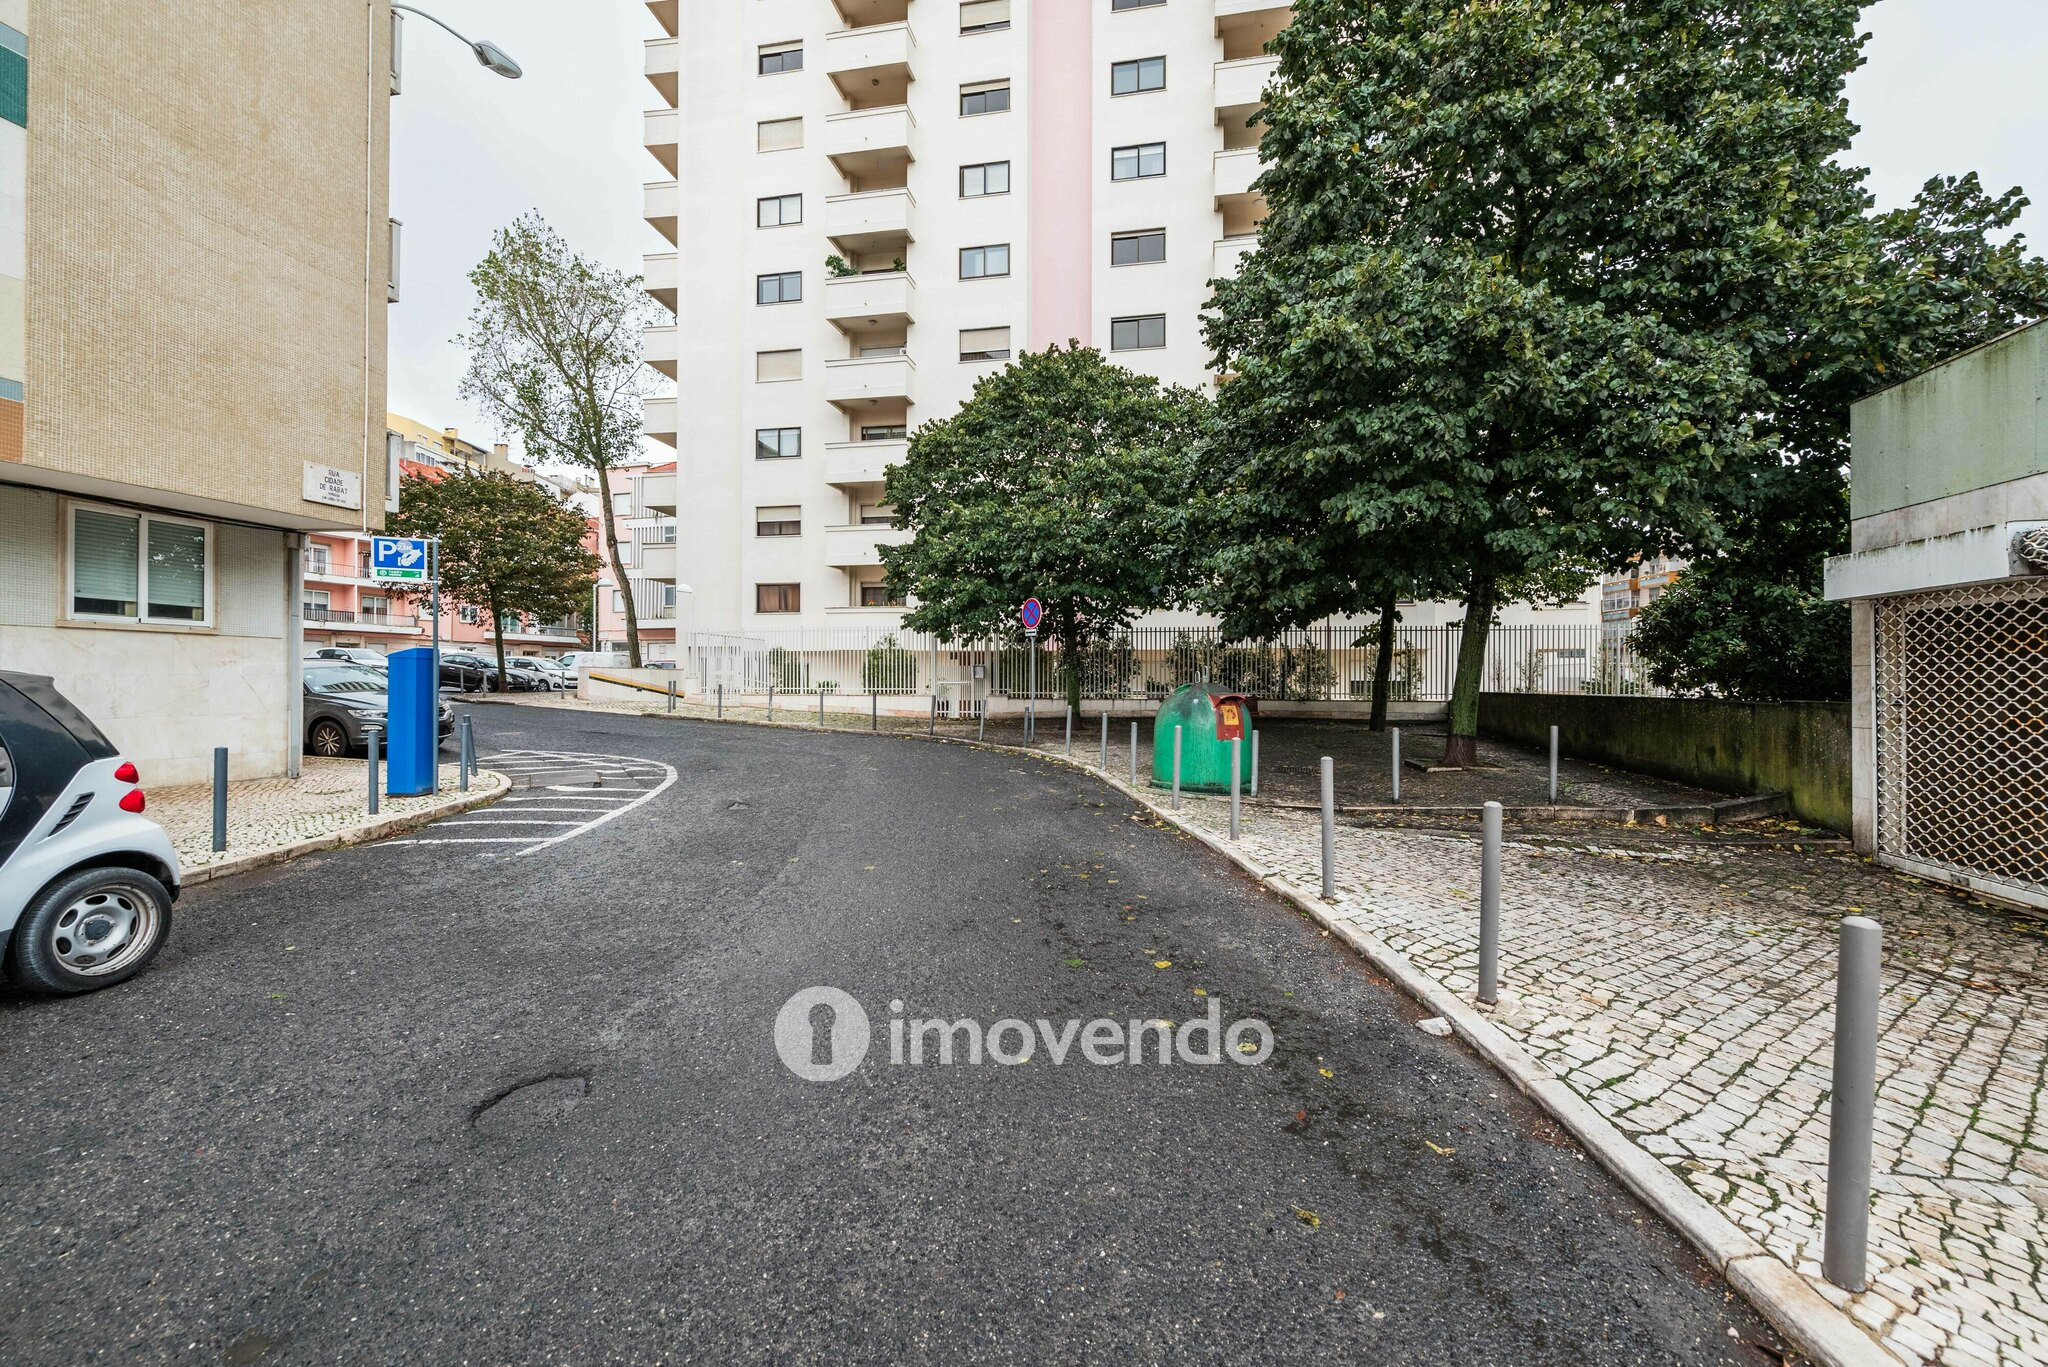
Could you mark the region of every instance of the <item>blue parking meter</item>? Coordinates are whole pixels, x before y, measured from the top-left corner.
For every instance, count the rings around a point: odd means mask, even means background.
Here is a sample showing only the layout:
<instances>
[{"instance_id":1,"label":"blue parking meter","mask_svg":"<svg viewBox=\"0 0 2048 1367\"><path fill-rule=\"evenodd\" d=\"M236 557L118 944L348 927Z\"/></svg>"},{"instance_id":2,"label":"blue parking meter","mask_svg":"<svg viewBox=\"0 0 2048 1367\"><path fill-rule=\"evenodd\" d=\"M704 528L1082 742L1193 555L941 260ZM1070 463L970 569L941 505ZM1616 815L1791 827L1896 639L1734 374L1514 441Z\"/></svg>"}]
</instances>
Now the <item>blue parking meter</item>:
<instances>
[{"instance_id":1,"label":"blue parking meter","mask_svg":"<svg viewBox=\"0 0 2048 1367\"><path fill-rule=\"evenodd\" d=\"M388 794L395 797L429 794L435 787L438 739L436 733L438 694L434 652L426 647L393 652L387 659L389 712L387 720L388 760Z\"/></svg>"}]
</instances>

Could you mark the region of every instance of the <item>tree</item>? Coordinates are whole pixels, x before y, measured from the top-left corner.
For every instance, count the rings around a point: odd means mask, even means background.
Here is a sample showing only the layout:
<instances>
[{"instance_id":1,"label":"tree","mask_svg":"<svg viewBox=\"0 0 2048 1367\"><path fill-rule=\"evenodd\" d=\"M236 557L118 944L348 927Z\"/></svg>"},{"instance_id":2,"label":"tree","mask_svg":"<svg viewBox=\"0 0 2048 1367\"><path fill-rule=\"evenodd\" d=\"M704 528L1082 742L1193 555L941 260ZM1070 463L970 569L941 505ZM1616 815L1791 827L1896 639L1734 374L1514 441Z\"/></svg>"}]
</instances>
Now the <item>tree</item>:
<instances>
[{"instance_id":1,"label":"tree","mask_svg":"<svg viewBox=\"0 0 2048 1367\"><path fill-rule=\"evenodd\" d=\"M528 457L593 471L599 485L605 555L620 586L630 586L611 501L610 472L641 454L642 400L652 383L642 361L642 328L657 318L658 305L642 290L642 279L578 255L538 214L528 213L494 235L492 249L469 275L478 297L465 332L456 339L471 355L460 393L478 403L488 417L520 433ZM623 595L629 664L642 664L635 600L630 590Z\"/></svg>"},{"instance_id":2,"label":"tree","mask_svg":"<svg viewBox=\"0 0 2048 1367\"><path fill-rule=\"evenodd\" d=\"M494 637L500 692L508 687L502 626L506 614L530 614L545 621L565 617L588 603L599 560L584 547L587 524L582 513L558 499L546 486L493 472L453 474L443 478L409 475L400 484L400 510L386 522L393 536L440 537L441 596L489 615Z\"/></svg>"},{"instance_id":3,"label":"tree","mask_svg":"<svg viewBox=\"0 0 2048 1367\"><path fill-rule=\"evenodd\" d=\"M1677 0L1303 0L1273 46L1280 58L1262 148L1270 215L1238 278L1220 286L1209 336L1220 368L1236 375L1219 393L1219 425L1244 463L1239 482L1294 488L1362 538L1408 534L1419 579L1460 585L1467 607L1452 707L1452 763L1472 756L1485 641L1505 583L1560 560L1615 568L1639 553L1713 554L1808 459L1831 460L1823 437L1853 396L1884 382L1904 319L1933 310L1962 323L1983 310L1886 257L1926 261L1911 235L1874 230L1862 172L1840 161L1852 133L1842 86L1861 59L1857 0L1758 0L1738 7ZM1923 227L1949 251L1976 251L1957 217L1972 212L1960 183Z\"/></svg>"},{"instance_id":4,"label":"tree","mask_svg":"<svg viewBox=\"0 0 2048 1367\"><path fill-rule=\"evenodd\" d=\"M1062 652L1068 701L1078 707L1082 660L1089 646L1120 635L1140 613L1184 601L1190 576L1186 546L1188 453L1204 429L1208 401L1194 390L1168 386L1106 362L1098 351L1075 344L1028 354L978 382L969 401L950 417L924 425L913 436L904 462L890 470L885 495L896 511L894 525L914 532L911 542L881 550L892 595L916 597L903 625L950 640L1015 639L1019 604L1035 595L1046 607L1042 633Z\"/></svg>"}]
</instances>

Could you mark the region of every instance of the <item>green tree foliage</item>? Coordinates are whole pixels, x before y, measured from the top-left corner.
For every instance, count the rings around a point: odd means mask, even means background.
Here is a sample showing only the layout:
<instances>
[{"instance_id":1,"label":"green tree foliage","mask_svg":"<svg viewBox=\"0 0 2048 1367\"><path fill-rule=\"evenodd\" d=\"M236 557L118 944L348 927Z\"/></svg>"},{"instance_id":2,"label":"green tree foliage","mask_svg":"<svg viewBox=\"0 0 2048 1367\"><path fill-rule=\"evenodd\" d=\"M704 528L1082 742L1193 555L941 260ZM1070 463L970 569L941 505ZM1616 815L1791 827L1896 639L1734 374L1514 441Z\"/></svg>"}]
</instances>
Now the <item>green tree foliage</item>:
<instances>
[{"instance_id":1,"label":"green tree foliage","mask_svg":"<svg viewBox=\"0 0 2048 1367\"><path fill-rule=\"evenodd\" d=\"M487 613L494 635L500 692L507 686L502 623L505 614L528 614L545 621L566 617L588 604L599 561L583 546L588 526L582 513L557 498L547 487L494 472L443 477L407 476L400 484L400 510L386 522L393 536L439 537L442 598Z\"/></svg>"},{"instance_id":2,"label":"green tree foliage","mask_svg":"<svg viewBox=\"0 0 2048 1367\"><path fill-rule=\"evenodd\" d=\"M1849 614L1846 605L1829 601L1791 582L1766 580L1740 572L1718 573L1702 581L1680 581L1686 592L1671 591L1656 601L1640 616L1634 640L1654 684L1685 693L1706 693L1751 700L1835 700L1844 696L1850 668ZM1733 567L1733 559L1713 563Z\"/></svg>"},{"instance_id":3,"label":"green tree foliage","mask_svg":"<svg viewBox=\"0 0 2048 1367\"><path fill-rule=\"evenodd\" d=\"M492 249L469 275L478 295L466 331L455 340L471 353L461 392L494 420L521 435L526 454L537 462L566 464L593 472L598 482L606 557L620 586L631 582L620 548L608 482L611 469L641 457L642 399L653 380L642 359L642 329L657 318L659 306L643 291L641 279L577 254L538 214L528 213L494 235ZM634 597L623 594L630 665L642 664Z\"/></svg>"},{"instance_id":4,"label":"green tree foliage","mask_svg":"<svg viewBox=\"0 0 2048 1367\"><path fill-rule=\"evenodd\" d=\"M1205 429L1208 403L1197 391L1167 386L1106 362L1098 351L1076 345L1027 354L978 382L970 400L951 417L925 425L913 435L905 461L889 472L886 496L895 509L895 525L914 532L911 542L881 550L892 594L916 599L903 625L950 640L1016 639L1018 605L1035 595L1046 607L1042 633L1069 662L1086 659L1090 646L1122 635L1137 615L1184 601L1188 587L1186 455ZM1078 706L1082 671L1069 667L1064 685L1070 702Z\"/></svg>"},{"instance_id":5,"label":"green tree foliage","mask_svg":"<svg viewBox=\"0 0 2048 1367\"><path fill-rule=\"evenodd\" d=\"M1405 569L1414 593L1458 595L1468 605L1452 704L1452 762L1472 755L1486 634L1511 585L1565 562L1617 567L1639 552L1711 553L1797 467L1852 396L1881 381L1903 313L1929 307L1965 318L1975 307L1932 280L1901 292L1878 287L1887 265L1859 172L1838 160L1854 130L1841 91L1860 58L1856 0L1762 0L1737 7L1671 0L1303 0L1273 46L1281 59L1261 149L1270 215L1236 279L1220 286L1208 337L1223 371L1212 482L1228 517L1274 544L1303 544L1320 519L1325 550L1298 554L1301 604L1341 603L1348 583L1385 589L1390 567ZM1926 229L1952 252L1968 252L1969 234L1952 217Z\"/></svg>"}]
</instances>

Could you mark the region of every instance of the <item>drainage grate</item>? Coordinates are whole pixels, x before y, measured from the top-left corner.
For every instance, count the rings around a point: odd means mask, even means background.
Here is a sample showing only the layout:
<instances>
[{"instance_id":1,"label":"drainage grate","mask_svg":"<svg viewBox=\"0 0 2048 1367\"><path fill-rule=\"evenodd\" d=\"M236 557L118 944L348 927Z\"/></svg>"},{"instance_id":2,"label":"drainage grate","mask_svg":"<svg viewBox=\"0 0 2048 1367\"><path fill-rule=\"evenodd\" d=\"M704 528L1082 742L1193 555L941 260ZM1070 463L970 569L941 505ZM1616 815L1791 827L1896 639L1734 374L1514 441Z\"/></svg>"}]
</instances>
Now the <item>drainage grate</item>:
<instances>
[{"instance_id":1,"label":"drainage grate","mask_svg":"<svg viewBox=\"0 0 2048 1367\"><path fill-rule=\"evenodd\" d=\"M1885 598L1876 604L1877 846L1882 855L1983 881L2035 901L2048 894L2048 580L2032 579Z\"/></svg>"}]
</instances>

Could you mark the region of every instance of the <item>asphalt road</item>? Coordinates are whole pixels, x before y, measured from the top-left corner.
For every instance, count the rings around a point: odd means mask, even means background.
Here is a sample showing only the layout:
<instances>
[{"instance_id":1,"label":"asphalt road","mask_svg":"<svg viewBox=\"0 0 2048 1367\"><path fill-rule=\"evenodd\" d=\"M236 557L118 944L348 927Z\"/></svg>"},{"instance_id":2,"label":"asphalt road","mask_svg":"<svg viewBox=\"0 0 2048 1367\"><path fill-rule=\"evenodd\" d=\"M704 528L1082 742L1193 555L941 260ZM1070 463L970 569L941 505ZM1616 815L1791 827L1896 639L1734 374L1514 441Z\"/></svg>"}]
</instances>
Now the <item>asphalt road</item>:
<instances>
[{"instance_id":1,"label":"asphalt road","mask_svg":"<svg viewBox=\"0 0 2048 1367\"><path fill-rule=\"evenodd\" d=\"M1145 820L1111 791L1054 765L952 745L504 707L476 708L480 749L618 756L674 766L674 785L621 816L532 853L510 843L416 843L338 851L191 891L158 963L126 987L64 1002L0 994L0 1360L225 1362L1084 1361L1316 1361L1525 1364L1767 1362L1768 1329L1672 1235L1467 1051L1415 1029L1416 1010L1340 947L1206 850ZM890 1062L890 1001L917 1017L1190 1021L1206 1009L1269 1021L1277 1044L1264 1063L1091 1065L1079 1053L1012 1066ZM850 1077L808 1083L784 1067L773 1040L777 1011L800 988L846 990L873 1018L874 1048Z\"/></svg>"}]
</instances>

